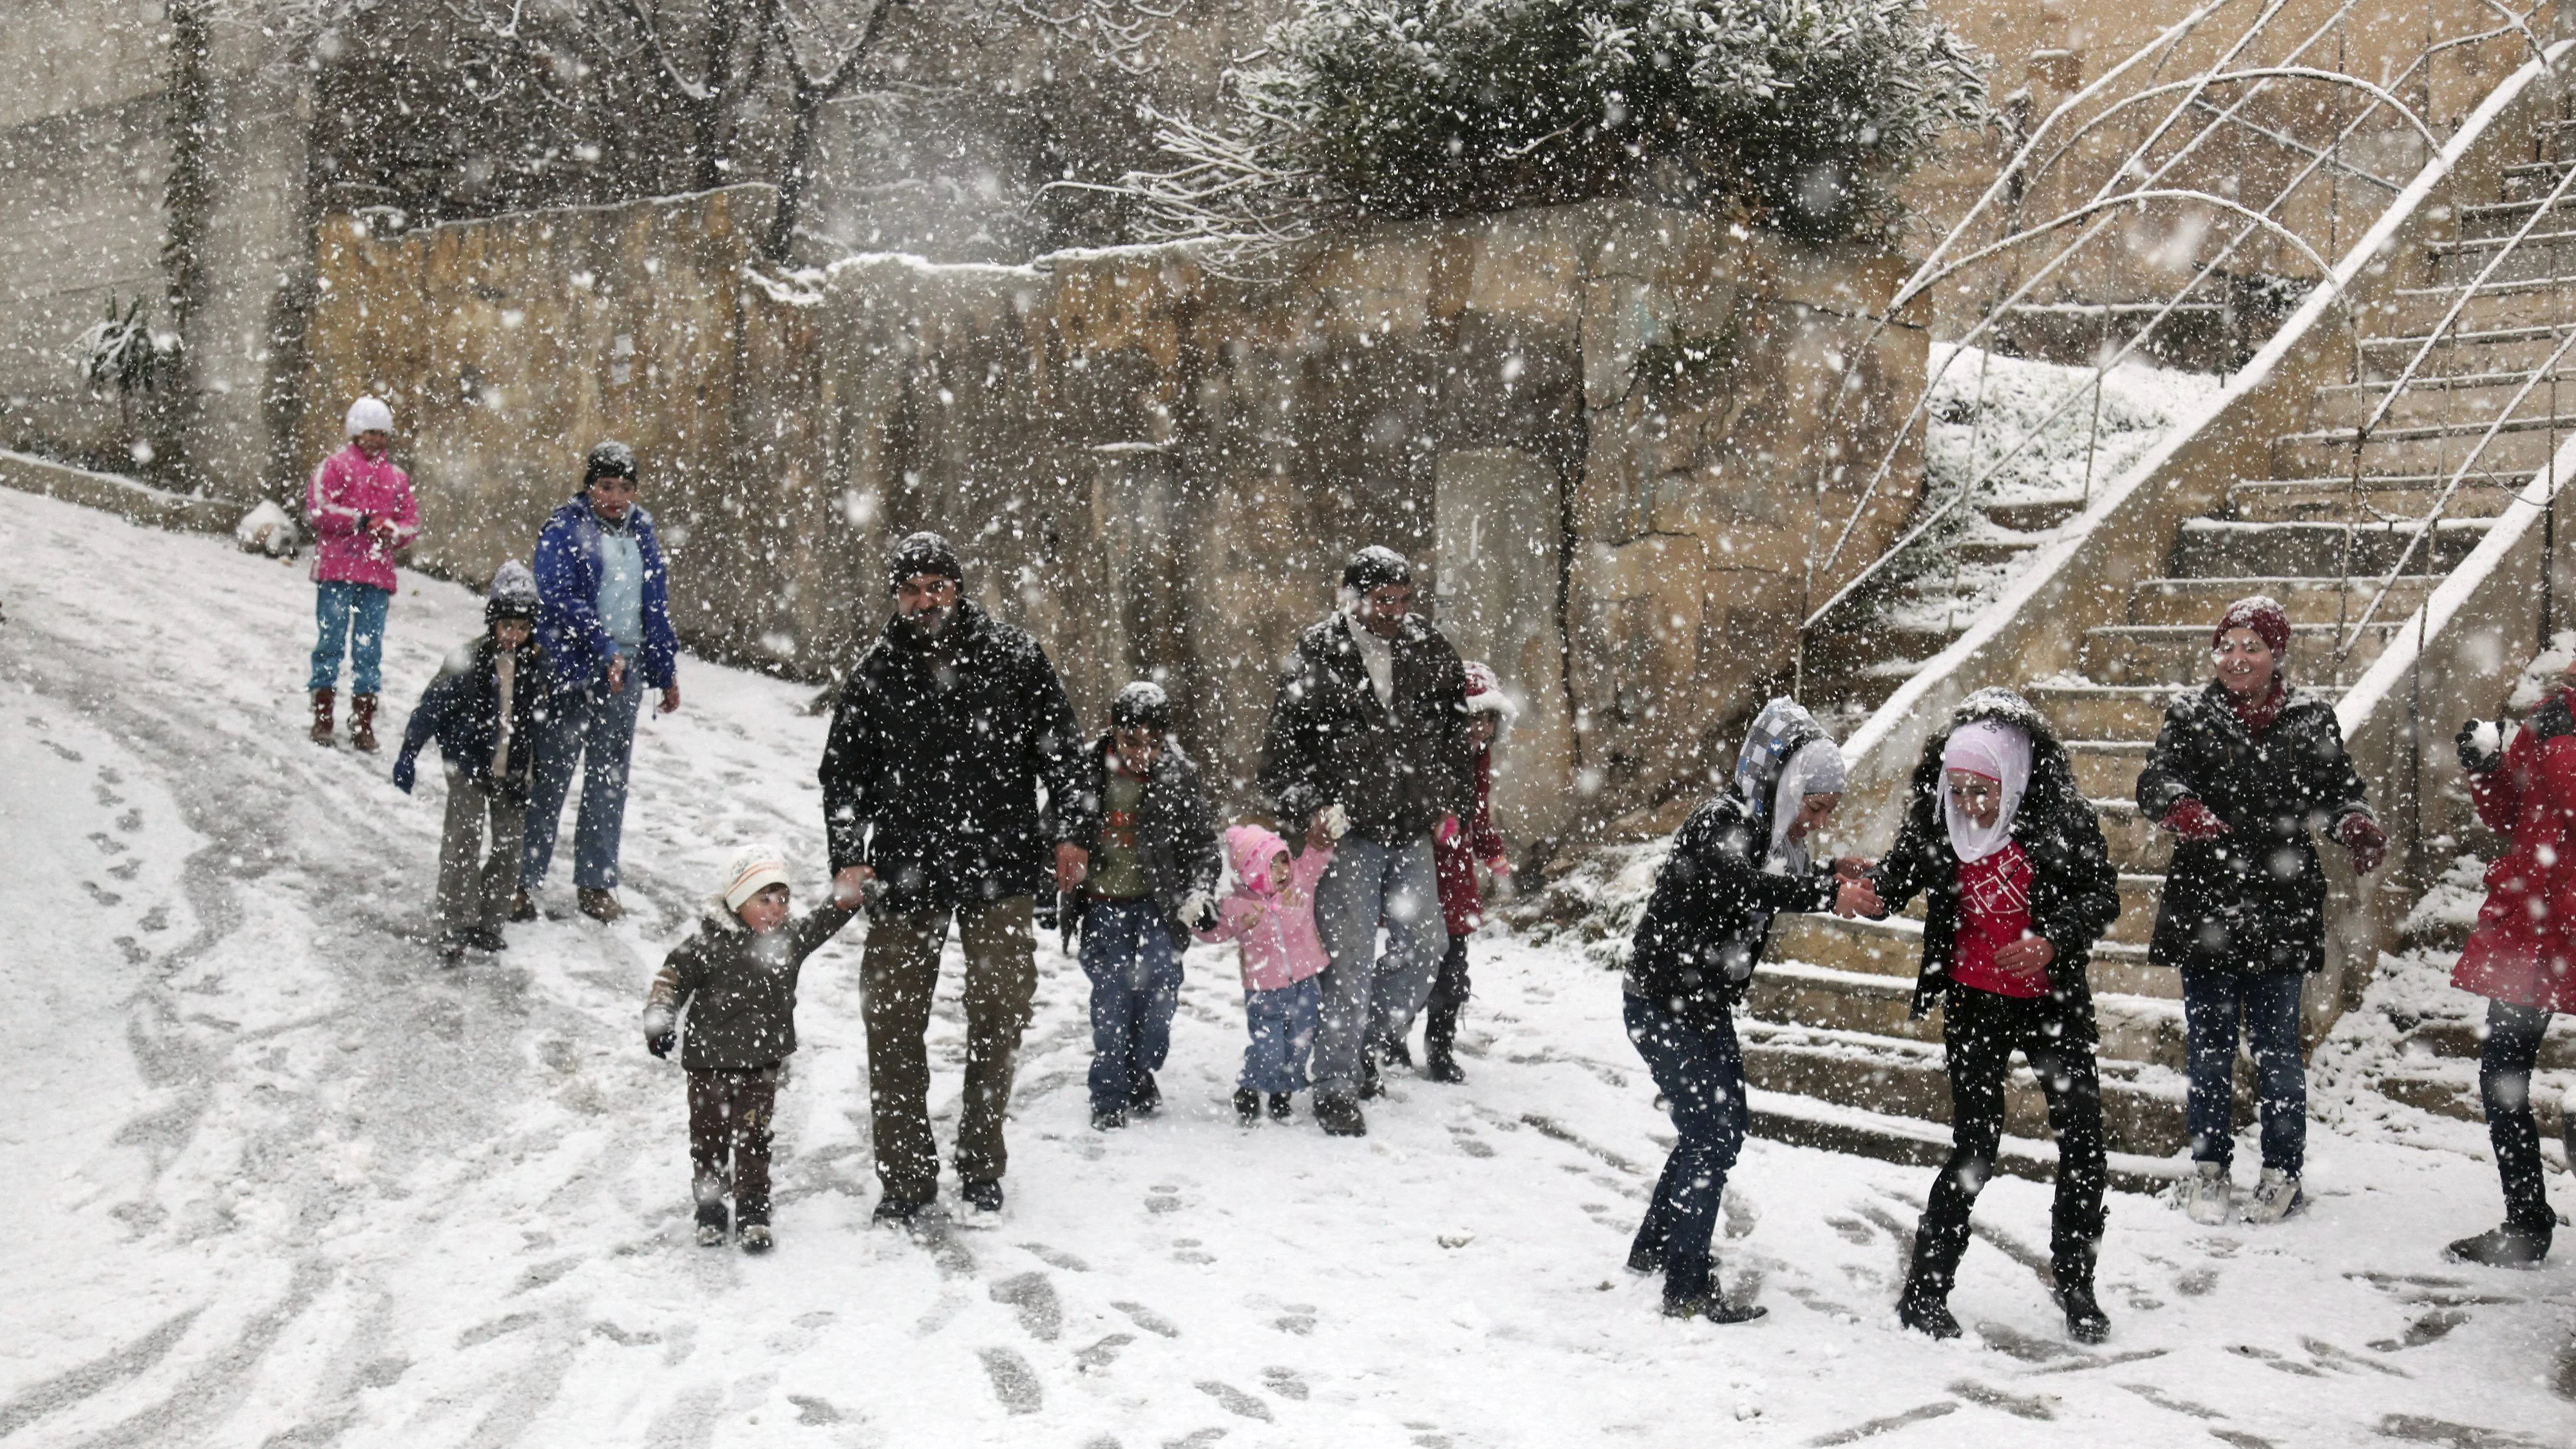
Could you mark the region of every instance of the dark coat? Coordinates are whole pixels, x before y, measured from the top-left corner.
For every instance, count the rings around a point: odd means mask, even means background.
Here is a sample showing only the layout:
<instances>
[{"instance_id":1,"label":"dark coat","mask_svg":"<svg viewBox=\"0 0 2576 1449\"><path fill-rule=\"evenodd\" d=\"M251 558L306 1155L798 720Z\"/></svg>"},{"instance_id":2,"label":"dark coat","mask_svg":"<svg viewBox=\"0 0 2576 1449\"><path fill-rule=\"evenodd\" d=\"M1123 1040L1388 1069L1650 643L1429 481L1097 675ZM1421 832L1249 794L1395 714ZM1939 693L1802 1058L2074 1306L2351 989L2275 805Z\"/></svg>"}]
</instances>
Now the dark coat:
<instances>
[{"instance_id":1,"label":"dark coat","mask_svg":"<svg viewBox=\"0 0 2576 1449\"><path fill-rule=\"evenodd\" d=\"M1775 913L1827 910L1834 900L1835 882L1829 861L1798 877L1763 871L1770 844L1770 813L1731 787L1700 806L1677 832L1635 932L1622 988L1629 995L1655 1002L1687 1023L1703 1026L1728 1012L1750 990L1751 968L1764 953ZM1760 787L1765 797L1776 783L1776 774Z\"/></svg>"},{"instance_id":2,"label":"dark coat","mask_svg":"<svg viewBox=\"0 0 2576 1449\"><path fill-rule=\"evenodd\" d=\"M503 779L493 780L491 768L500 722L495 643L488 632L452 651L423 693L406 726L396 765L397 780L408 780L413 760L433 738L445 762L461 768L477 787L511 804L525 804L540 738L556 703L555 682L545 650L532 641L522 646L513 673L511 713L512 739Z\"/></svg>"},{"instance_id":3,"label":"dark coat","mask_svg":"<svg viewBox=\"0 0 2576 1449\"><path fill-rule=\"evenodd\" d=\"M1897 840L1876 867L1877 893L1889 911L1901 910L1918 892L1927 898L1923 956L1911 1010L1922 1017L1947 994L1960 918L1957 856L1951 845L1943 813L1945 785L1941 759L1952 732L1977 719L1992 719L2021 727L2032 740L2032 775L2013 821L2012 836L2033 868L2030 910L2033 931L2055 947L2042 1019L2071 1043L2097 1041L2087 973L2092 948L2119 915L2118 877L2094 808L2077 787L2067 754L2043 715L2009 690L1982 690L1965 700L1946 727L1927 742L1909 783L1906 813Z\"/></svg>"},{"instance_id":4,"label":"dark coat","mask_svg":"<svg viewBox=\"0 0 2576 1449\"><path fill-rule=\"evenodd\" d=\"M1029 634L992 618L972 601L961 601L949 627L946 656L932 656L909 623L892 618L844 682L819 771L833 869L870 864L885 881L885 893L871 909L888 915L952 909L1052 890L1052 847L1081 835L1087 810L1078 729L1068 698L1044 651Z\"/></svg>"},{"instance_id":5,"label":"dark coat","mask_svg":"<svg viewBox=\"0 0 2576 1449\"><path fill-rule=\"evenodd\" d=\"M670 1022L687 1008L682 1063L687 1070L749 1071L773 1065L797 1049L793 1014L802 963L848 923L857 912L828 901L765 936L754 934L721 900L707 901L698 930L667 955L648 996L648 1033L661 1024L652 1017L657 1010Z\"/></svg>"},{"instance_id":6,"label":"dark coat","mask_svg":"<svg viewBox=\"0 0 2576 1449\"><path fill-rule=\"evenodd\" d=\"M541 606L536 638L549 649L562 680L582 685L604 676L609 660L621 651L596 611L602 575L601 524L586 491L557 508L541 530L533 558ZM626 523L636 540L643 570L641 672L646 685L659 690L675 683L676 637L668 615L668 572L650 513L638 505L630 505Z\"/></svg>"},{"instance_id":7,"label":"dark coat","mask_svg":"<svg viewBox=\"0 0 2576 1449\"><path fill-rule=\"evenodd\" d=\"M1283 675L1264 736L1260 780L1289 834L1299 833L1312 815L1338 802L1348 814L1352 831L1380 844L1400 849L1427 835L1449 814L1465 815L1474 808L1473 746L1469 737L1463 662L1448 640L1416 614L1392 645L1393 705L1380 704L1352 636L1353 619L1338 612L1304 632Z\"/></svg>"},{"instance_id":8,"label":"dark coat","mask_svg":"<svg viewBox=\"0 0 2576 1449\"><path fill-rule=\"evenodd\" d=\"M1224 870L1213 809L1199 783L1196 766L1186 755L1167 743L1145 783L1137 825L1138 846L1155 901L1160 906L1176 953L1186 949L1194 923L1186 918L1185 903L1196 893L1213 901ZM1087 755L1083 802L1074 839L1096 862L1114 735L1102 735ZM1072 903L1078 917L1092 900L1086 887Z\"/></svg>"},{"instance_id":9,"label":"dark coat","mask_svg":"<svg viewBox=\"0 0 2576 1449\"><path fill-rule=\"evenodd\" d=\"M2347 755L2331 702L2297 689L2259 740L2246 728L2223 685L2213 679L2205 689L2173 701L2137 786L2138 805L2148 820L2159 820L2185 797L2197 798L2227 825L2230 833L2213 842L2176 841L2166 878L2149 957L2158 965L2251 972L2323 970L2327 886L2312 832L2369 811L2364 783Z\"/></svg>"}]
</instances>

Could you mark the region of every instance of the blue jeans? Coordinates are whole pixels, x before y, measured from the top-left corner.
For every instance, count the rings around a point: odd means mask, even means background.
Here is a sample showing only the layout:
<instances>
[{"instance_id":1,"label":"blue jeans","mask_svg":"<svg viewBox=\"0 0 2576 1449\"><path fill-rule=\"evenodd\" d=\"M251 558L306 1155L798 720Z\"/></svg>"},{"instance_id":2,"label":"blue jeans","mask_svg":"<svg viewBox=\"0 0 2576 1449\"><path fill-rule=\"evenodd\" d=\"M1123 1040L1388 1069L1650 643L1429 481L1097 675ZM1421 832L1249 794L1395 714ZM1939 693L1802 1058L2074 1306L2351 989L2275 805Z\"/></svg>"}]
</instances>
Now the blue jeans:
<instances>
[{"instance_id":1,"label":"blue jeans","mask_svg":"<svg viewBox=\"0 0 2576 1449\"><path fill-rule=\"evenodd\" d=\"M336 688L344 650L351 656L351 693L370 696L380 692L382 644L391 592L373 585L341 580L321 582L317 588L317 641L311 655L307 691Z\"/></svg>"},{"instance_id":2,"label":"blue jeans","mask_svg":"<svg viewBox=\"0 0 2576 1449\"><path fill-rule=\"evenodd\" d=\"M1154 899L1091 902L1083 916L1079 960L1092 988L1089 1002L1095 1055L1087 1078L1094 1111L1126 1108L1139 1078L1165 1064L1182 975L1181 962Z\"/></svg>"},{"instance_id":3,"label":"blue jeans","mask_svg":"<svg viewBox=\"0 0 2576 1449\"><path fill-rule=\"evenodd\" d=\"M541 733L526 818L526 837L520 885L531 892L541 886L550 866L562 812L576 769L583 780L576 827L575 886L587 890L613 890L619 879L618 863L632 746L644 685L630 672L621 693L609 693L604 678L557 696L554 715Z\"/></svg>"},{"instance_id":4,"label":"blue jeans","mask_svg":"<svg viewBox=\"0 0 2576 1449\"><path fill-rule=\"evenodd\" d=\"M1308 1087L1308 1059L1318 1027L1321 997L1320 976L1311 976L1288 987L1246 991L1246 1016L1249 1038L1238 1088L1285 1095Z\"/></svg>"},{"instance_id":5,"label":"blue jeans","mask_svg":"<svg viewBox=\"0 0 2576 1449\"><path fill-rule=\"evenodd\" d=\"M1426 1001L1448 939L1439 903L1432 841L1429 835L1398 849L1355 834L1344 838L1316 887L1314 905L1319 936L1331 963L1320 976L1321 1008L1312 1066L1317 1089L1323 1093L1355 1094L1360 1080L1362 1052L1368 1042L1405 1031ZM1382 923L1388 933L1385 953L1377 953L1377 934Z\"/></svg>"},{"instance_id":6,"label":"blue jeans","mask_svg":"<svg viewBox=\"0 0 2576 1449\"><path fill-rule=\"evenodd\" d=\"M1729 1015L1721 1011L1707 1029L1695 1027L1651 1000L1625 995L1622 1014L1628 1032L1666 1101L1678 1138L1659 1179L1634 1248L1660 1251L1666 1266L1668 1296L1696 1296L1707 1290L1711 1244L1725 1179L1740 1154L1749 1123L1741 1050Z\"/></svg>"},{"instance_id":7,"label":"blue jeans","mask_svg":"<svg viewBox=\"0 0 2576 1449\"><path fill-rule=\"evenodd\" d=\"M2259 1097L2263 1166L2296 1177L2302 1172L2306 1129L2306 1088L2300 1036L2300 1008L2304 971L2242 973L2221 969L2184 970L2182 984L2186 1026L2188 1075L2187 1118L2194 1160L2229 1165L2234 1151L2234 1065L2241 1030L2254 1058Z\"/></svg>"}]
</instances>

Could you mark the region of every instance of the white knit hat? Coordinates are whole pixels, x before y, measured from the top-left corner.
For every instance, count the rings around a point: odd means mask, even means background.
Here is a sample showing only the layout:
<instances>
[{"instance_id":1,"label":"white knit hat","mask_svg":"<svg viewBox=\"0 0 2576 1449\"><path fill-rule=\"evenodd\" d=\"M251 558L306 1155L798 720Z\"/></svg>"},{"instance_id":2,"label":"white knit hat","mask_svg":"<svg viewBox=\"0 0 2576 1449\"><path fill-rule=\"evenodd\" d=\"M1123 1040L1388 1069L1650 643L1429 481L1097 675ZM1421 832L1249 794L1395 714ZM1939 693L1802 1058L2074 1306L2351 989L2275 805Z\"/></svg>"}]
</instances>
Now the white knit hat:
<instances>
[{"instance_id":1,"label":"white knit hat","mask_svg":"<svg viewBox=\"0 0 2576 1449\"><path fill-rule=\"evenodd\" d=\"M785 853L773 845L763 842L747 846L736 852L728 864L722 896L727 908L738 912L745 903L771 885L789 885Z\"/></svg>"},{"instance_id":2,"label":"white knit hat","mask_svg":"<svg viewBox=\"0 0 2576 1449\"><path fill-rule=\"evenodd\" d=\"M393 420L389 407L384 401L372 396L360 396L350 407L346 415L345 428L347 437L354 438L367 431L380 431L389 434L393 431Z\"/></svg>"}]
</instances>

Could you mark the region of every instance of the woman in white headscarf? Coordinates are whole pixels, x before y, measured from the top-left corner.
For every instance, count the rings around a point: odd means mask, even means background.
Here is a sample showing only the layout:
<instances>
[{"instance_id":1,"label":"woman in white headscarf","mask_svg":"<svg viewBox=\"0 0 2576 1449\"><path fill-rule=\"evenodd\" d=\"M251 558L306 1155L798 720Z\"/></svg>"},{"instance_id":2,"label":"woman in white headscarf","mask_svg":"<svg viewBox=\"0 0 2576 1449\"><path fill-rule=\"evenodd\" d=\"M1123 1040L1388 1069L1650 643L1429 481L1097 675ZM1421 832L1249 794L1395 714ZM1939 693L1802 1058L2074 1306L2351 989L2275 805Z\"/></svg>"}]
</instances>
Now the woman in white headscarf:
<instances>
[{"instance_id":1,"label":"woman in white headscarf","mask_svg":"<svg viewBox=\"0 0 2576 1449\"><path fill-rule=\"evenodd\" d=\"M2000 1150L2008 1066L2015 1050L2025 1055L2046 1096L2059 1151L2051 1242L2056 1292L2073 1337L2088 1344L2108 1337L2108 1323L2094 1295L2094 1274L2107 1172L2095 1049L2097 1035L2085 973L2091 948L2119 913L2117 877L2094 809L2077 788L2067 756L2044 718L2016 694L1998 689L1973 694L1926 747L1914 774L1906 821L1874 880L1877 911L1900 909L1919 892L1927 897L1923 955L1913 1007L1918 1017L1940 1002L1953 1101L1954 1149L1928 1197L1899 1311L1905 1325L1944 1339L1962 1332L1947 1303L1968 1238L1972 1205Z\"/></svg>"},{"instance_id":2,"label":"woman in white headscarf","mask_svg":"<svg viewBox=\"0 0 2576 1449\"><path fill-rule=\"evenodd\" d=\"M1744 995L1777 912L1835 909L1843 892L1865 895L1856 880L1866 863L1854 858L1818 864L1810 856L1811 831L1837 808L1846 779L1840 750L1805 709L1783 697L1768 704L1748 734L1730 787L1702 805L1676 835L1637 930L1623 984L1625 1025L1668 1104L1678 1137L1629 1256L1632 1271L1665 1274L1664 1313L1737 1323L1763 1314L1761 1307L1728 1305L1720 1296L1709 1249L1724 1181L1741 1148L1747 1122L1742 1060L1730 1013Z\"/></svg>"}]
</instances>

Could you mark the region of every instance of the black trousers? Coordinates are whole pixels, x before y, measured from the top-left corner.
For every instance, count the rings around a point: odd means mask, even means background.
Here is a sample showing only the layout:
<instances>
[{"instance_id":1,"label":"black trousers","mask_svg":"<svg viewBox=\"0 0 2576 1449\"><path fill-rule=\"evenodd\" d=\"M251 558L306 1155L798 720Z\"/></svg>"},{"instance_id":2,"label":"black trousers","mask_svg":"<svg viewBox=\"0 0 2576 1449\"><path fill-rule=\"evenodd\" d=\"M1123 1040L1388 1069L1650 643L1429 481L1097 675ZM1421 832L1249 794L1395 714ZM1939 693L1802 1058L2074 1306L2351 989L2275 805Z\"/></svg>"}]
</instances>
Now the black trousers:
<instances>
[{"instance_id":1,"label":"black trousers","mask_svg":"<svg viewBox=\"0 0 2576 1449\"><path fill-rule=\"evenodd\" d=\"M1425 1047L1427 1053L1436 1056L1447 1052L1453 1043L1461 1011L1470 995L1466 936L1451 936L1437 969L1426 1007Z\"/></svg>"},{"instance_id":2,"label":"black trousers","mask_svg":"<svg viewBox=\"0 0 2576 1449\"><path fill-rule=\"evenodd\" d=\"M2488 1034L2482 1049L2479 1078L2482 1099L2505 1197L2507 1223L2547 1240L2553 1236L2557 1219L2547 1203L2537 1123L2530 1102L2530 1080L2551 1013L2538 1009L2491 1000L2488 1012Z\"/></svg>"},{"instance_id":3,"label":"black trousers","mask_svg":"<svg viewBox=\"0 0 2576 1449\"><path fill-rule=\"evenodd\" d=\"M709 1069L687 1071L693 1189L698 1224L726 1227L725 1196L732 1195L735 1218L740 1227L770 1223L770 1179L773 1118L781 1068L774 1065L746 1071Z\"/></svg>"},{"instance_id":4,"label":"black trousers","mask_svg":"<svg viewBox=\"0 0 2576 1449\"><path fill-rule=\"evenodd\" d=\"M1946 998L1944 1030L1953 1108L1954 1150L1933 1186L1915 1243L1907 1298L1945 1302L1969 1239L1973 1203L1993 1170L2004 1127L2006 1080L2014 1051L2027 1058L2047 1100L2050 1125L2059 1149L2051 1232L2052 1267L2060 1285L2090 1285L2103 1224L2107 1169L2099 1084L2089 1018L2079 1024L2046 1021L2043 1000L2022 1000L1953 985Z\"/></svg>"}]
</instances>

